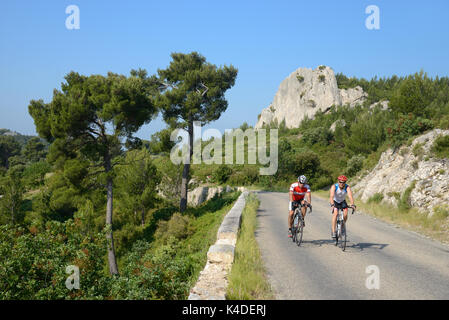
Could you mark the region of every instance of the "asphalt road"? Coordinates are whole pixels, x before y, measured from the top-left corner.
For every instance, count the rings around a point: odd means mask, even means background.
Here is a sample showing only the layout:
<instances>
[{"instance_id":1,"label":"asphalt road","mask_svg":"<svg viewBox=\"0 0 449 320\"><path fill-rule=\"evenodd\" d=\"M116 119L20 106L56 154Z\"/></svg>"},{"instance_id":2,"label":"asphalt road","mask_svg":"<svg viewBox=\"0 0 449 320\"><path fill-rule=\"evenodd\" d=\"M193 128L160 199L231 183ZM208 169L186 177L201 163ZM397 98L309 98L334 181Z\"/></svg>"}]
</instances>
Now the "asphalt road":
<instances>
[{"instance_id":1,"label":"asphalt road","mask_svg":"<svg viewBox=\"0 0 449 320\"><path fill-rule=\"evenodd\" d=\"M331 215L328 201L312 196L313 213L306 215L303 242L299 247L287 237L288 193L258 192L258 196L261 202L258 212L258 225L256 236L269 279L277 299L285 300L316 299L449 299L449 247L437 242L378 220L370 216L356 212L349 216L347 226L348 241L345 253L337 246L330 236Z\"/></svg>"}]
</instances>

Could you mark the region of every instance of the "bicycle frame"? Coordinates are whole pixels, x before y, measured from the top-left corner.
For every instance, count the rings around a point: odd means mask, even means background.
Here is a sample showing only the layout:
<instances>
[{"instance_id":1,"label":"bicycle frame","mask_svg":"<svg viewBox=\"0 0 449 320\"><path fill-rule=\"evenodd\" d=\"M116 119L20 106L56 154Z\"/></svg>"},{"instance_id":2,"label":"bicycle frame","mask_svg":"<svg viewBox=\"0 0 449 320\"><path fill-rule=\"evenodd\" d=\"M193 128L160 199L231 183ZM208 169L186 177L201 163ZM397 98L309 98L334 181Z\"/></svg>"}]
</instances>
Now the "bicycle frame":
<instances>
[{"instance_id":1,"label":"bicycle frame","mask_svg":"<svg viewBox=\"0 0 449 320\"><path fill-rule=\"evenodd\" d=\"M302 213L302 209L304 206L306 211L307 211L307 207L309 207L311 212L312 209L310 205L311 204L305 205L304 205L296 201L295 205L293 218L292 233L292 241L296 243L299 247L301 245L302 239L304 223L304 219Z\"/></svg>"},{"instance_id":2,"label":"bicycle frame","mask_svg":"<svg viewBox=\"0 0 449 320\"><path fill-rule=\"evenodd\" d=\"M346 247L347 236L346 229L346 223L344 219L344 209L340 208L338 208L337 218L336 225L336 241L335 245L337 246L340 238L340 245L342 249L342 251L345 251ZM351 214L355 213L354 212L354 209L355 208L351 207L352 211Z\"/></svg>"}]
</instances>

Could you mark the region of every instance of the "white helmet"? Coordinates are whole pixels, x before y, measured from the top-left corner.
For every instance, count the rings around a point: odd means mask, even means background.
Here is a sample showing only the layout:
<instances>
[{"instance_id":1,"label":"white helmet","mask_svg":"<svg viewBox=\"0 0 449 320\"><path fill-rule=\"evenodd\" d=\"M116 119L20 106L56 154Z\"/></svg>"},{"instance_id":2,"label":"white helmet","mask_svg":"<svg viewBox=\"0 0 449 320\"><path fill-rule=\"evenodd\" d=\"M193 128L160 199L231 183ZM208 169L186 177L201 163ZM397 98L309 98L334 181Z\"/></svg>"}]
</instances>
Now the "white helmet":
<instances>
[{"instance_id":1,"label":"white helmet","mask_svg":"<svg viewBox=\"0 0 449 320\"><path fill-rule=\"evenodd\" d=\"M306 183L307 179L304 175L302 175L298 177L298 182L302 184Z\"/></svg>"}]
</instances>

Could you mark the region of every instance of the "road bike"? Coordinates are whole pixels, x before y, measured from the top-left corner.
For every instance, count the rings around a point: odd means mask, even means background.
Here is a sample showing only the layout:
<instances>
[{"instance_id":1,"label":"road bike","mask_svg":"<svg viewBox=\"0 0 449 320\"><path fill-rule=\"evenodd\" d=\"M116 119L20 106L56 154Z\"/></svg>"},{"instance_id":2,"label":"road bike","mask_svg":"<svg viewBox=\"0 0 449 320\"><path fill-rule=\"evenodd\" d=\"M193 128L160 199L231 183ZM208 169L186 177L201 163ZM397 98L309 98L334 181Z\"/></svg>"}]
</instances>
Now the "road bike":
<instances>
[{"instance_id":1,"label":"road bike","mask_svg":"<svg viewBox=\"0 0 449 320\"><path fill-rule=\"evenodd\" d=\"M292 241L296 243L299 247L302 241L304 225L304 219L301 210L302 207L310 208L310 212L312 212L312 206L308 203L304 205L299 202L293 202L291 206L296 207L294 212L292 230Z\"/></svg>"},{"instance_id":2,"label":"road bike","mask_svg":"<svg viewBox=\"0 0 449 320\"><path fill-rule=\"evenodd\" d=\"M344 209L340 208L338 210L336 226L336 240L335 244L337 247L340 242L341 251L345 251L346 247L347 237L347 231L346 224L344 220ZM355 206L351 206L350 208L352 209L351 215L353 214L355 210ZM333 213L333 208L332 211Z\"/></svg>"}]
</instances>

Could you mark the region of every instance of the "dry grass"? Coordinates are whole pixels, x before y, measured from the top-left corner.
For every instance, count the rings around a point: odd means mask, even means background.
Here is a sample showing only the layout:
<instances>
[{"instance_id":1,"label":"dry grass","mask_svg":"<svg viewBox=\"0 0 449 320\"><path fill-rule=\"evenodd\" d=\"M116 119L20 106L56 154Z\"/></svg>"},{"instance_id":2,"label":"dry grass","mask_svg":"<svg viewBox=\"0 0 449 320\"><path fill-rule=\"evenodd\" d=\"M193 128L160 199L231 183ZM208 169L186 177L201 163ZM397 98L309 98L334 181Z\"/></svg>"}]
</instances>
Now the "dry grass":
<instances>
[{"instance_id":1,"label":"dry grass","mask_svg":"<svg viewBox=\"0 0 449 320\"><path fill-rule=\"evenodd\" d=\"M235 253L235 258L229 278L229 282L226 296L228 300L259 300L274 299L274 295L267 280L263 263L257 242L255 238L255 232L257 224L256 218L258 206L260 202L255 194L250 193L247 202L246 206L242 214L242 221L236 246Z\"/></svg>"}]
</instances>

